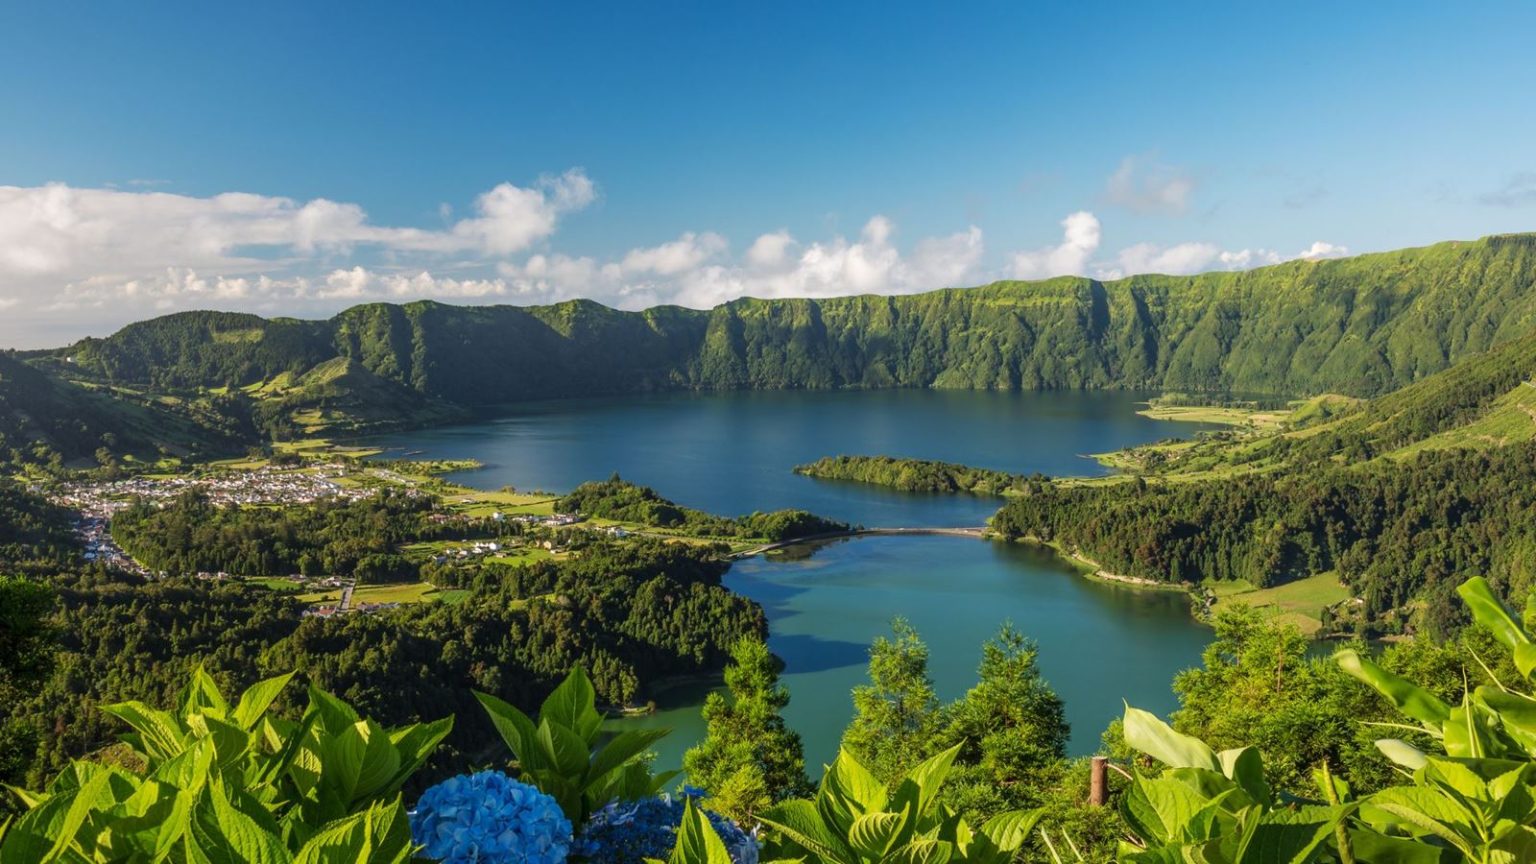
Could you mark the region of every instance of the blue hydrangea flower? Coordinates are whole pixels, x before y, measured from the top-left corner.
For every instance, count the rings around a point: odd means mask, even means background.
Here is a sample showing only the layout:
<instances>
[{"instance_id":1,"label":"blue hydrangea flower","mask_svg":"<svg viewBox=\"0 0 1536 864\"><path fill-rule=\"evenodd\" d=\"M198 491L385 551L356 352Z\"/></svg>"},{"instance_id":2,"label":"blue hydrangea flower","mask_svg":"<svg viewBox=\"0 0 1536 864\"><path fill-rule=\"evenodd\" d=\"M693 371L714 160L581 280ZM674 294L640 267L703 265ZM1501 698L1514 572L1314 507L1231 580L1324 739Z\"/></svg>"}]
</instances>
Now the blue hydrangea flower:
<instances>
[{"instance_id":1,"label":"blue hydrangea flower","mask_svg":"<svg viewBox=\"0 0 1536 864\"><path fill-rule=\"evenodd\" d=\"M667 795L626 802L614 801L594 813L582 830L573 847L573 854L595 864L641 864L648 858L666 860L672 851L685 808L685 799L691 798L697 803L706 796L702 791L692 787L684 787L682 797L674 798ZM758 864L759 851L756 839L731 820L713 811L705 810L705 814L729 851L733 864Z\"/></svg>"},{"instance_id":2,"label":"blue hydrangea flower","mask_svg":"<svg viewBox=\"0 0 1536 864\"><path fill-rule=\"evenodd\" d=\"M571 848L572 826L554 799L535 788L494 770L453 777L426 790L409 818L413 839L424 846L426 856L453 864L563 864Z\"/></svg>"}]
</instances>

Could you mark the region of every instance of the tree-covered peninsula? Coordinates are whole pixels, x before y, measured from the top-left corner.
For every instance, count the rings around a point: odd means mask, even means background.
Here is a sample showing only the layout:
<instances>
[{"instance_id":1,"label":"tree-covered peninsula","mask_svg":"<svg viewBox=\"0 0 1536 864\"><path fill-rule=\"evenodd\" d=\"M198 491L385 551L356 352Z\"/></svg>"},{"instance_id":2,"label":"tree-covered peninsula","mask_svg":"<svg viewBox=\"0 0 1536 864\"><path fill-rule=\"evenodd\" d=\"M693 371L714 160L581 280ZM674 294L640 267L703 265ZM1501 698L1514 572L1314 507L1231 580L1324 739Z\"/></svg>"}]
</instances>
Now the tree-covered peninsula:
<instances>
[{"instance_id":1,"label":"tree-covered peninsula","mask_svg":"<svg viewBox=\"0 0 1536 864\"><path fill-rule=\"evenodd\" d=\"M995 496L1023 490L1031 478L1006 472L934 460L902 458L887 456L850 456L844 455L824 458L794 467L794 473L815 478L872 484L909 492L948 493L966 493Z\"/></svg>"}]
</instances>

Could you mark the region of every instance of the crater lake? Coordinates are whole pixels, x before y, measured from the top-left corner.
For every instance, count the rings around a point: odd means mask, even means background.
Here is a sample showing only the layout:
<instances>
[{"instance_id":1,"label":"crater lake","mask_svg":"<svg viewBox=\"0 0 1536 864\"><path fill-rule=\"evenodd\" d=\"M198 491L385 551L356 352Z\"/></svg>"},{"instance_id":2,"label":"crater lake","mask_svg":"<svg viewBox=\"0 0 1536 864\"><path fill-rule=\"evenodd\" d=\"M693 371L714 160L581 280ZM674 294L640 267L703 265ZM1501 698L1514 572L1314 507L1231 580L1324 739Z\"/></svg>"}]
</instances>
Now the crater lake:
<instances>
[{"instance_id":1,"label":"crater lake","mask_svg":"<svg viewBox=\"0 0 1536 864\"><path fill-rule=\"evenodd\" d=\"M794 475L792 467L829 455L882 455L941 460L1020 473L1085 476L1107 473L1089 454L1196 433L1202 426L1153 420L1134 413L1148 394L1121 392L996 393L963 391L891 390L686 393L534 403L510 407L494 419L374 438L370 443L428 459L476 459L485 467L446 478L474 488L563 491L616 473L687 506L727 516L792 507L866 527L968 527L984 525L1002 500L983 496L914 494ZM1122 700L1164 714L1178 706L1169 686L1177 671L1197 664L1210 632L1192 618L1185 594L1092 581L1047 548L951 536L872 536L826 543L785 556L761 556L737 562L725 578L725 586L762 604L770 623L769 647L786 662L782 680L792 695L785 719L802 735L812 776L835 755L842 730L852 715L851 688L866 680L867 646L899 615L914 624L930 649L930 672L944 700L956 698L975 681L982 643L1007 621L1038 643L1043 674L1065 703L1074 755L1095 751L1104 728L1121 713ZM679 767L682 752L703 736L700 706L711 685L691 682L659 692L655 714L610 720L615 728L669 726L675 732L658 745L658 767Z\"/></svg>"}]
</instances>

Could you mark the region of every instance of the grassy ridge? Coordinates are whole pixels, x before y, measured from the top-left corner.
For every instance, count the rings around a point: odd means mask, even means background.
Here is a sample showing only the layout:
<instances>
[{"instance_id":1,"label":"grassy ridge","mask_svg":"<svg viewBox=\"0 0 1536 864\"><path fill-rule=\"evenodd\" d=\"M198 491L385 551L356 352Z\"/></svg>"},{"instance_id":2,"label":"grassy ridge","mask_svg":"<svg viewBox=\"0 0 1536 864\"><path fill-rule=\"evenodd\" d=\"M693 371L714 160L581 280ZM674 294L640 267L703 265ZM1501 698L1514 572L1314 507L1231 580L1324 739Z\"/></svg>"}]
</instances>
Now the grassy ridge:
<instances>
[{"instance_id":1,"label":"grassy ridge","mask_svg":"<svg viewBox=\"0 0 1536 864\"><path fill-rule=\"evenodd\" d=\"M703 312L667 306L631 314L582 300L541 307L457 307L428 302L358 306L322 323L189 312L139 324L105 340L86 340L72 349L80 365L111 381L181 387L244 386L346 357L380 378L426 396L461 405L487 405L531 398L675 388L820 388L913 386L988 389L1113 387L1299 394L1378 395L1432 374L1536 324L1536 236L1520 235L1327 261L1298 261L1240 273L1214 273L1188 277L1140 276L1109 282L1069 277L895 297L860 296L812 300L738 300Z\"/></svg>"}]
</instances>

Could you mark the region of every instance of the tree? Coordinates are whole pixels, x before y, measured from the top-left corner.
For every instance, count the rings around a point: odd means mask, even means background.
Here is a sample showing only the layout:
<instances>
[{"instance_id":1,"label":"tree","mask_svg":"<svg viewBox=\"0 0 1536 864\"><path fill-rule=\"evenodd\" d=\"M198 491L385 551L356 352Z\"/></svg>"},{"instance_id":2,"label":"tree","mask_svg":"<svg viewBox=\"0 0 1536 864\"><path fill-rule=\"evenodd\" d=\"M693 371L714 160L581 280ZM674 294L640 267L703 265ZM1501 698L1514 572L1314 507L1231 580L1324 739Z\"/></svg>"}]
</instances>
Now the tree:
<instances>
[{"instance_id":1,"label":"tree","mask_svg":"<svg viewBox=\"0 0 1536 864\"><path fill-rule=\"evenodd\" d=\"M42 684L53 666L54 632L48 618L54 606L54 593L45 586L20 578L0 577L0 780L13 783L20 781L36 747L39 731L33 721L16 711L24 694Z\"/></svg>"},{"instance_id":2,"label":"tree","mask_svg":"<svg viewBox=\"0 0 1536 864\"><path fill-rule=\"evenodd\" d=\"M955 779L947 790L955 807L973 818L983 818L1008 809L1038 806L1046 789L1062 771L1070 728L1065 718L1063 702L1042 677L1037 664L1038 648L1010 624L1004 624L997 635L984 644L978 683L961 698L942 710L942 725L930 750L960 745Z\"/></svg>"},{"instance_id":3,"label":"tree","mask_svg":"<svg viewBox=\"0 0 1536 864\"><path fill-rule=\"evenodd\" d=\"M709 807L744 824L753 824L757 813L784 799L809 796L813 789L806 775L802 743L799 734L788 728L781 714L791 698L779 681L776 660L761 640L745 637L732 646L730 666L725 670L725 681L731 696L711 692L702 710L707 724L706 739L685 753L684 769L691 783L710 792Z\"/></svg>"},{"instance_id":4,"label":"tree","mask_svg":"<svg viewBox=\"0 0 1536 864\"><path fill-rule=\"evenodd\" d=\"M937 727L938 719L938 702L927 671L928 649L911 625L901 617L892 622L893 638L879 637L870 647L869 684L856 687L852 694L856 715L843 735L842 746L884 783L895 782L922 759Z\"/></svg>"}]
</instances>

